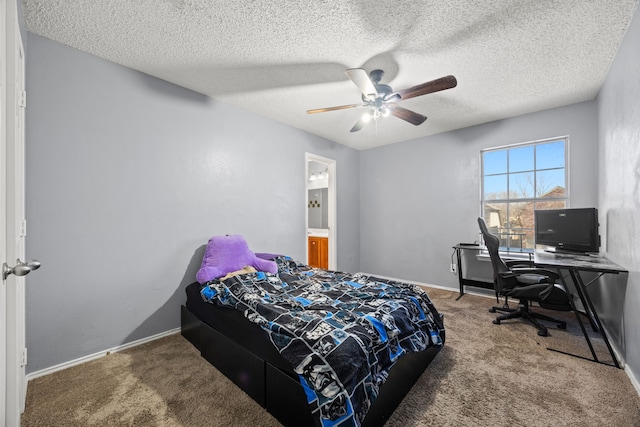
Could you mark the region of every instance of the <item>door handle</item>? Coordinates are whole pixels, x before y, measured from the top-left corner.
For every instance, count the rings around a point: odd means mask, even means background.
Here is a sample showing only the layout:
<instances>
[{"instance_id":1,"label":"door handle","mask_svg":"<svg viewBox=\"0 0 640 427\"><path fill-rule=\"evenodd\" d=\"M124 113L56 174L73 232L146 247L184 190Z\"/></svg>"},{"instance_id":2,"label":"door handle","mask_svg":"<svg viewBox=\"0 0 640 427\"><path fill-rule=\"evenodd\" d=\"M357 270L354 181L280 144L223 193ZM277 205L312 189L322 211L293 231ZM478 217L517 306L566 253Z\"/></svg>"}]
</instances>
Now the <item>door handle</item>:
<instances>
[{"instance_id":1,"label":"door handle","mask_svg":"<svg viewBox=\"0 0 640 427\"><path fill-rule=\"evenodd\" d=\"M40 261L36 260L28 261L26 264L19 259L17 259L15 267L8 267L7 263L3 263L2 270L3 281L11 274L18 276L24 276L34 270L37 270L41 265Z\"/></svg>"}]
</instances>

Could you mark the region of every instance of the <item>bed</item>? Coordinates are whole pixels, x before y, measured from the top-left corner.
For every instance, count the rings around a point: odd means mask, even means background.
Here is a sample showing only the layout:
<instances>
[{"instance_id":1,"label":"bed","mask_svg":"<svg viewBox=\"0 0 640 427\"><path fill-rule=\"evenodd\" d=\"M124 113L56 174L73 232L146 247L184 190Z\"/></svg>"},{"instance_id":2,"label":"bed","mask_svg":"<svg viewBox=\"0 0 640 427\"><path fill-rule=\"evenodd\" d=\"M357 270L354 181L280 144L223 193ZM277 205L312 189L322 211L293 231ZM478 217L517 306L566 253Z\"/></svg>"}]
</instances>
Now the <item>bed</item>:
<instances>
[{"instance_id":1,"label":"bed","mask_svg":"<svg viewBox=\"0 0 640 427\"><path fill-rule=\"evenodd\" d=\"M425 292L417 286L362 274L352 274L312 268L285 256L274 256L271 261L278 265L275 273L254 270L236 272L228 277L193 283L186 288L186 304L181 307L182 334L201 352L202 356L286 426L364 426L383 425L444 344L445 334L442 318Z\"/></svg>"}]
</instances>

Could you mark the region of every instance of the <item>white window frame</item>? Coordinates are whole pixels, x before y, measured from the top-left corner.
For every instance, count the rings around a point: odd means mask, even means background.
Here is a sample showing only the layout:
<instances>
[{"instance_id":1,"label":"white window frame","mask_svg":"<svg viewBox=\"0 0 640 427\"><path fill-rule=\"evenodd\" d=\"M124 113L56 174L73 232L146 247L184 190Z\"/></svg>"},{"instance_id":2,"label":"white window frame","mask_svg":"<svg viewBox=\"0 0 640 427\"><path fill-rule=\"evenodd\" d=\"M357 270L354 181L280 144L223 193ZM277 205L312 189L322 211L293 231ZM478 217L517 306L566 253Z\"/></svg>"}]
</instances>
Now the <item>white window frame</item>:
<instances>
[{"instance_id":1,"label":"white window frame","mask_svg":"<svg viewBox=\"0 0 640 427\"><path fill-rule=\"evenodd\" d=\"M569 135L555 137L501 146L482 149L480 153L480 214L484 219L485 215L484 209L486 203L506 203L508 208L510 203L556 201L564 201L565 207L569 208L570 194L569 167ZM507 167L507 193L508 197L503 199L485 199L485 191L484 156L485 152L501 151L528 146L535 146L560 140L564 140L564 175L565 189L563 197L555 197L551 198L537 197L537 190L535 186L537 183L535 179L537 172L550 169L537 169L536 159L534 154L534 167L532 171L534 174L534 195L530 198L517 198L513 199L510 197L509 180L511 173ZM500 248L504 250L514 250L515 248L508 245ZM507 229L507 232L512 231L509 223ZM532 249L525 249L522 251L528 251ZM508 209L507 211L507 217L509 217ZM521 171L512 173L520 173ZM509 161L507 155L507 162Z\"/></svg>"}]
</instances>

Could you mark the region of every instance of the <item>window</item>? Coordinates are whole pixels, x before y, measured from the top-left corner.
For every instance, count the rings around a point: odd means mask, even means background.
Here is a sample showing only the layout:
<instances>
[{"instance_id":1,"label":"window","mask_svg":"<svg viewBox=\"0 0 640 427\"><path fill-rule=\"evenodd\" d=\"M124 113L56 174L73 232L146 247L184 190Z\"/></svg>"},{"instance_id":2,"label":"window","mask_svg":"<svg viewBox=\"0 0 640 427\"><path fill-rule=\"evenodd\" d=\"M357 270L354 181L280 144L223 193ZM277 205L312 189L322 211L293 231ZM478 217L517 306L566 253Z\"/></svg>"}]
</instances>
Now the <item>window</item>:
<instances>
[{"instance_id":1,"label":"window","mask_svg":"<svg viewBox=\"0 0 640 427\"><path fill-rule=\"evenodd\" d=\"M566 208L568 197L566 157L569 139L565 137L485 150L481 151L482 169L482 214L491 232L501 238L501 247L508 249L534 249L534 210Z\"/></svg>"}]
</instances>

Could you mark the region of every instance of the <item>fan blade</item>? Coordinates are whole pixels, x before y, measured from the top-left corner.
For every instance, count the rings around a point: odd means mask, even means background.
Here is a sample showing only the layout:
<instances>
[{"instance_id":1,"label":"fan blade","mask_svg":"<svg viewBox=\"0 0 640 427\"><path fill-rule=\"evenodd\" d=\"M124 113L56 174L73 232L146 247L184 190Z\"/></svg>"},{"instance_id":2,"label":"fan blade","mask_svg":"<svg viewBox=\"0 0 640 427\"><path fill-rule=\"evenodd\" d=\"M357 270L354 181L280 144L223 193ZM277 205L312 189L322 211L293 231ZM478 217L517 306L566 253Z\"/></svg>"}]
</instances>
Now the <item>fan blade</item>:
<instances>
[{"instance_id":1,"label":"fan blade","mask_svg":"<svg viewBox=\"0 0 640 427\"><path fill-rule=\"evenodd\" d=\"M361 130L367 122L363 119L361 118L352 128L350 131L351 132L356 132Z\"/></svg>"},{"instance_id":2,"label":"fan blade","mask_svg":"<svg viewBox=\"0 0 640 427\"><path fill-rule=\"evenodd\" d=\"M452 88L457 86L457 81L455 77L451 75L434 80L396 92L401 96L402 100L436 92Z\"/></svg>"},{"instance_id":3,"label":"fan blade","mask_svg":"<svg viewBox=\"0 0 640 427\"><path fill-rule=\"evenodd\" d=\"M344 72L358 87L364 96L364 97L370 99L375 98L379 95L374 85L366 71L362 69L358 68L348 69Z\"/></svg>"},{"instance_id":4,"label":"fan blade","mask_svg":"<svg viewBox=\"0 0 640 427\"><path fill-rule=\"evenodd\" d=\"M345 105L332 107L316 109L307 110L307 114L312 114L331 111L341 110L360 107L365 105L363 104L348 104L350 105Z\"/></svg>"},{"instance_id":5,"label":"fan blade","mask_svg":"<svg viewBox=\"0 0 640 427\"><path fill-rule=\"evenodd\" d=\"M395 116L412 124L417 126L423 123L427 118L427 117L420 114L404 108L396 105L391 111L391 114Z\"/></svg>"}]
</instances>

